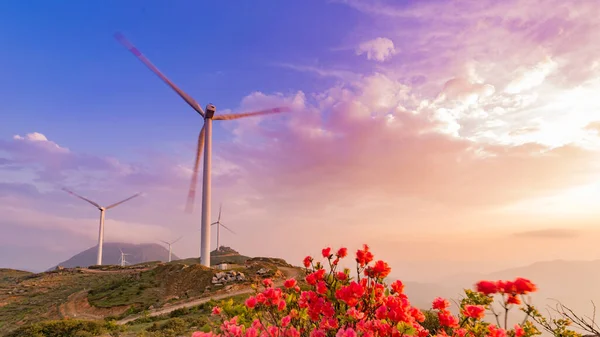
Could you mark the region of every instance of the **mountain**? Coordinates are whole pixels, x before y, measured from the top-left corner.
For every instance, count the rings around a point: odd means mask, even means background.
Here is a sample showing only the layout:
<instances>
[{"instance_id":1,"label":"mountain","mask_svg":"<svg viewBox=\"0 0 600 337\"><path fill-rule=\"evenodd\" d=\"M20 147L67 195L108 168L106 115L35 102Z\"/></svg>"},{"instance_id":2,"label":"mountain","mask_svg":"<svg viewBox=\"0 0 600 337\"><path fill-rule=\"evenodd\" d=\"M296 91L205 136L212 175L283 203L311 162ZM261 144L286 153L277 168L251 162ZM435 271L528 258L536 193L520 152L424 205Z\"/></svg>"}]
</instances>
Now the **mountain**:
<instances>
[{"instance_id":1,"label":"mountain","mask_svg":"<svg viewBox=\"0 0 600 337\"><path fill-rule=\"evenodd\" d=\"M472 288L478 280L513 280L518 277L529 278L539 289L531 295L531 301L541 312L545 312L548 307L555 308L558 301L567 306L580 316L589 316L593 315L594 308L592 303L600 304L600 264L600 260L582 261L553 260L538 262L523 267L511 268L491 273L467 274L451 276L437 282L454 291L459 291L463 288ZM423 297L422 293L417 295Z\"/></svg>"},{"instance_id":2,"label":"mountain","mask_svg":"<svg viewBox=\"0 0 600 337\"><path fill-rule=\"evenodd\" d=\"M120 264L121 254L120 250L129 255L125 256L125 260L130 264L134 264L152 261L168 261L168 250L161 245L152 243L140 244L121 243L113 242L109 242L103 244L103 256L102 265L116 265ZM88 267L96 264L97 256L97 246L94 246L73 256L69 259L60 263L49 270L55 269L58 266L69 268L80 267ZM174 254L172 254L172 261L180 259Z\"/></svg>"}]
</instances>

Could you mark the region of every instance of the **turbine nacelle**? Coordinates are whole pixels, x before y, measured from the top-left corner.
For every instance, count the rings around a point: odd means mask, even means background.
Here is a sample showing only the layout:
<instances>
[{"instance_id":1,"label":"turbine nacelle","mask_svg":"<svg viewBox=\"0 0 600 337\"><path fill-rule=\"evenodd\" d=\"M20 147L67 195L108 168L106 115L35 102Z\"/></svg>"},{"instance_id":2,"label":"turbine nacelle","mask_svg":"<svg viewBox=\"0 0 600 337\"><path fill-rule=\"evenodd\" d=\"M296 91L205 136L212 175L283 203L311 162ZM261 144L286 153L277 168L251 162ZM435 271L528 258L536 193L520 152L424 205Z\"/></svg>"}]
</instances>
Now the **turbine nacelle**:
<instances>
[{"instance_id":1,"label":"turbine nacelle","mask_svg":"<svg viewBox=\"0 0 600 337\"><path fill-rule=\"evenodd\" d=\"M207 104L205 110L205 118L208 119L212 119L216 111L216 107L212 104Z\"/></svg>"}]
</instances>

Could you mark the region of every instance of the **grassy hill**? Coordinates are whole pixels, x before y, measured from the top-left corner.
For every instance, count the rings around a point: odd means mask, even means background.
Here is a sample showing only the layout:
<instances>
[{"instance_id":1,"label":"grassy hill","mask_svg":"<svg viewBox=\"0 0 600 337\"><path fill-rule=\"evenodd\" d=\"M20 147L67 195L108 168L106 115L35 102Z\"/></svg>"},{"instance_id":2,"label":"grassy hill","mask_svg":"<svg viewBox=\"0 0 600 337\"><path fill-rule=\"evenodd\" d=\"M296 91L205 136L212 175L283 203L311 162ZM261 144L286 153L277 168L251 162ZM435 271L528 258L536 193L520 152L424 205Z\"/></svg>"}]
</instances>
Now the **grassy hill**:
<instances>
[{"instance_id":1,"label":"grassy hill","mask_svg":"<svg viewBox=\"0 0 600 337\"><path fill-rule=\"evenodd\" d=\"M0 337L11 332L25 336L30 332L41 331L45 329L57 329L71 333L76 329L90 329L96 333L112 329L103 322L112 319L121 319L153 310L165 310L190 301L207 300L214 296L244 298L250 293L240 296L227 295L243 289L251 290L250 284L255 278L270 276L283 280L284 273L292 269L284 260L265 258L252 258L242 255L227 246L213 252L214 262L227 262L234 271L244 273L245 279L223 284L212 284L213 276L223 271L200 266L198 259L179 260L168 263L157 261L122 267L114 265L95 266L88 268L68 268L35 274L29 272L7 269L0 269ZM154 324L167 322L174 317L170 314L165 317L127 325L123 336L135 336L135 331L149 329L161 330L160 326ZM183 309L192 316L187 317L186 329L197 325L197 318L203 315L204 309ZM100 322L98 324L69 322L64 324L63 318Z\"/></svg>"}]
</instances>

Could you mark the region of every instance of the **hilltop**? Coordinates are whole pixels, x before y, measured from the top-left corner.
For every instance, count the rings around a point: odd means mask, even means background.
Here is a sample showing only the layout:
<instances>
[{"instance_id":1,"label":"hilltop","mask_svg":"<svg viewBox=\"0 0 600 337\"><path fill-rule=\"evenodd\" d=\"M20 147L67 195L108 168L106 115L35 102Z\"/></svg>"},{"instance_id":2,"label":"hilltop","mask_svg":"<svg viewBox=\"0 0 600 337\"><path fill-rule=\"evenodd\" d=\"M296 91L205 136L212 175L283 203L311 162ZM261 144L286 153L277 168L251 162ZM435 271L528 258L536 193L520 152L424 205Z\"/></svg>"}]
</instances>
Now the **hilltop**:
<instances>
[{"instance_id":1,"label":"hilltop","mask_svg":"<svg viewBox=\"0 0 600 337\"><path fill-rule=\"evenodd\" d=\"M161 245L152 243L138 244L112 242L108 242L103 244L103 265L116 265L120 264L121 254L121 250L125 253L131 255L127 255L125 260L130 264L137 264L152 261L160 261L164 262L168 261L168 249ZM93 246L56 265L48 270L54 270L58 265L66 268L85 267L96 265L97 255L97 246ZM180 259L174 254L172 254L172 261Z\"/></svg>"},{"instance_id":2,"label":"hilltop","mask_svg":"<svg viewBox=\"0 0 600 337\"><path fill-rule=\"evenodd\" d=\"M36 274L27 272L0 268L0 336L21 327L27 327L40 322L65 318L90 320L97 322L113 319L122 324L138 319L143 315L160 320L160 315L195 307L215 299L236 298L245 298L253 291L251 284L258 279L271 276L280 285L285 278L302 276L302 270L291 266L282 259L247 257L228 247L220 247L211 254L215 260L228 263L228 270L221 270L200 266L198 258L173 261L169 263L157 261L122 267L114 265L93 266L89 268L65 268ZM130 325L139 323L130 323L123 329L130 330ZM19 330L21 334L26 330Z\"/></svg>"}]
</instances>

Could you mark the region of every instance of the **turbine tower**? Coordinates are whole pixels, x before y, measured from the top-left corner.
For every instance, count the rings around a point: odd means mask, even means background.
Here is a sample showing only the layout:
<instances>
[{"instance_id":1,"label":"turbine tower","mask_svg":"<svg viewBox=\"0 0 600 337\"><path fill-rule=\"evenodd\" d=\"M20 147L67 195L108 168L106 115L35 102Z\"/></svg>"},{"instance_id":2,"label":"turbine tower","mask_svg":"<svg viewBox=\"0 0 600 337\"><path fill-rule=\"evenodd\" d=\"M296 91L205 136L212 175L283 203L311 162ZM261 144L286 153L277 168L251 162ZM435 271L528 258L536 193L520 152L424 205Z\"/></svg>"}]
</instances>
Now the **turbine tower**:
<instances>
[{"instance_id":1,"label":"turbine tower","mask_svg":"<svg viewBox=\"0 0 600 337\"><path fill-rule=\"evenodd\" d=\"M124 265L130 263L125 260L125 256L130 255L132 254L129 254L125 253L120 249L119 249L121 253L121 257L120 264L121 267L126 266Z\"/></svg>"},{"instance_id":2,"label":"turbine tower","mask_svg":"<svg viewBox=\"0 0 600 337\"><path fill-rule=\"evenodd\" d=\"M168 245L168 262L171 262L172 258L172 245L181 239L183 237L179 237L179 238L171 242L164 241L162 240L158 240Z\"/></svg>"},{"instance_id":3,"label":"turbine tower","mask_svg":"<svg viewBox=\"0 0 600 337\"><path fill-rule=\"evenodd\" d=\"M100 218L98 242L97 265L102 265L102 253L104 237L104 228L105 212L110 209L115 207L140 195L142 193L137 193L130 197L118 202L105 207L100 206L99 204L75 193L65 188L63 188L64 191L91 204L96 207L100 210Z\"/></svg>"},{"instance_id":4,"label":"turbine tower","mask_svg":"<svg viewBox=\"0 0 600 337\"><path fill-rule=\"evenodd\" d=\"M226 229L232 233L235 234L235 232L223 224L221 222L221 217L222 205L220 205L219 209L219 213L217 221L211 224L211 226L216 225L217 227L217 245L216 250L218 251L220 247L220 227L222 227Z\"/></svg>"},{"instance_id":5,"label":"turbine tower","mask_svg":"<svg viewBox=\"0 0 600 337\"><path fill-rule=\"evenodd\" d=\"M211 189L211 170L212 148L212 120L230 120L253 116L263 115L277 113L289 110L285 107L280 107L261 111L233 114L215 115L216 107L212 104L208 104L205 112L197 102L173 83L162 73L130 42L120 33L116 33L115 38L152 71L168 85L205 120L198 137L196 155L187 202L186 209L190 213L193 209L198 171L203 149L205 153L204 160L202 189L203 193L202 204L201 233L201 247L200 256L201 264L210 268L210 227Z\"/></svg>"}]
</instances>

